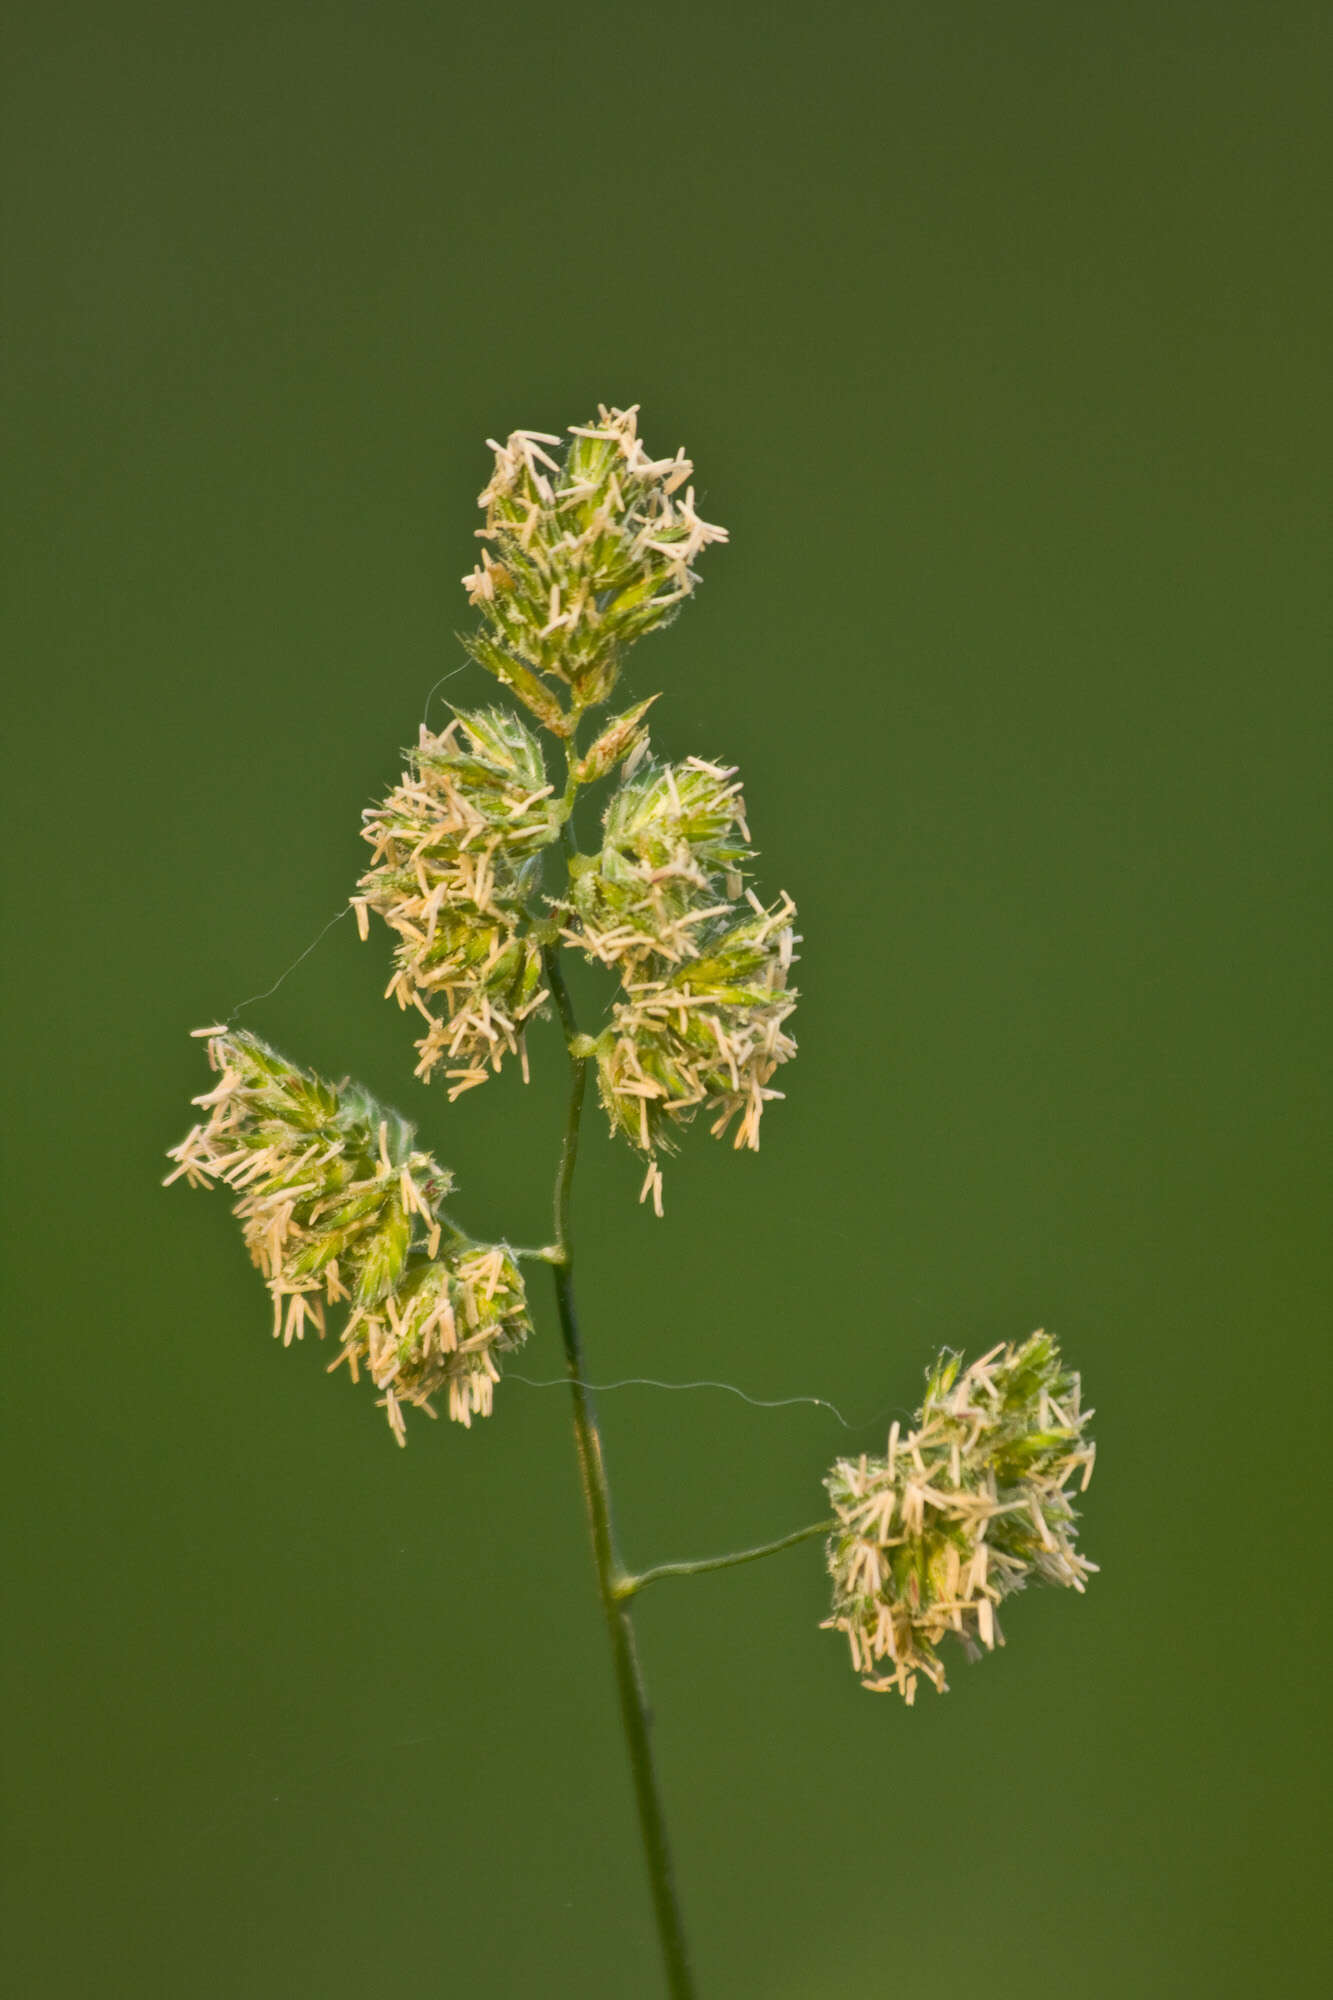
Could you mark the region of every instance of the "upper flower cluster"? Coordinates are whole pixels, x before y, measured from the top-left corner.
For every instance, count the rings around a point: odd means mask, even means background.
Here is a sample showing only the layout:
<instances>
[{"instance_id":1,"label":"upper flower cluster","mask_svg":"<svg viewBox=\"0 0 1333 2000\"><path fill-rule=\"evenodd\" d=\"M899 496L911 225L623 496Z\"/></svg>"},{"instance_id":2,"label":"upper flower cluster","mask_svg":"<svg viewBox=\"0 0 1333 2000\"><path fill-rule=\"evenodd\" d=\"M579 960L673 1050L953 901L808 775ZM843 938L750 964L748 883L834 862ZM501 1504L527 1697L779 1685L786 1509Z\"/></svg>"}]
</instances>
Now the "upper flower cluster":
<instances>
[{"instance_id":1,"label":"upper flower cluster","mask_svg":"<svg viewBox=\"0 0 1333 2000\"><path fill-rule=\"evenodd\" d=\"M412 1003L427 1021L427 1032L417 1045L423 1079L444 1059L452 1097L485 1080L488 1065L498 1071L505 1051L517 1051L524 1062L523 1025L545 999L540 948L533 935L528 904L539 882L541 850L558 838L563 813L547 779L540 745L519 717L504 709L462 713L438 736L424 729L400 783L383 803L365 813L365 837L374 847L374 864L360 880L354 903L364 938L366 909L375 909L397 933L394 974L387 990L404 1007Z\"/></svg>"},{"instance_id":2,"label":"upper flower cluster","mask_svg":"<svg viewBox=\"0 0 1333 2000\"><path fill-rule=\"evenodd\" d=\"M963 1370L959 1356L945 1353L931 1370L916 1426L904 1437L893 1423L886 1457L837 1461L826 1481L838 1522L827 1548L833 1584L833 1616L825 1623L848 1634L853 1665L871 1690L897 1689L911 1703L920 1671L942 1692L947 1682L935 1647L952 1631L971 1657L1003 1640L994 1609L1032 1578L1081 1590L1094 1566L1074 1549L1075 1511L1066 1488L1077 1473L1085 1490L1092 1473L1095 1447L1083 1435L1092 1412L1081 1411L1079 1376L1064 1368L1055 1339L1040 1331L1018 1346L997 1347Z\"/></svg>"},{"instance_id":3,"label":"upper flower cluster","mask_svg":"<svg viewBox=\"0 0 1333 2000\"><path fill-rule=\"evenodd\" d=\"M464 641L474 658L506 684L555 734L569 735L578 711L607 699L615 683L624 646L668 621L698 580L692 565L707 543L727 540L726 530L699 519L688 480L694 467L681 451L669 459L652 460L637 434L637 409L600 409L596 425L574 426L559 458L545 448L563 444L558 435L517 430L495 451L494 475L478 499L486 511L481 562L463 581L471 603L484 614L484 629ZM566 712L550 680L569 688L572 708Z\"/></svg>"},{"instance_id":4,"label":"upper flower cluster","mask_svg":"<svg viewBox=\"0 0 1333 2000\"><path fill-rule=\"evenodd\" d=\"M626 778L607 805L601 851L571 865L571 920L565 936L619 974L623 996L613 1004L609 1026L594 1042L601 1094L612 1123L648 1156L644 1190L661 1209L660 1151L672 1151L676 1133L703 1104L715 1110L714 1135L738 1118L734 1144L757 1149L763 1104L780 1093L768 1087L773 1071L796 1051L784 1025L797 1000L786 979L795 953L794 906L785 895L768 909L744 885L744 864L752 859L741 788L734 769L692 757L678 764L645 763Z\"/></svg>"},{"instance_id":5,"label":"upper flower cluster","mask_svg":"<svg viewBox=\"0 0 1333 2000\"><path fill-rule=\"evenodd\" d=\"M252 1260L265 1278L274 1306L274 1334L288 1344L311 1322L324 1335L326 1303L350 1303L338 1362L367 1367L399 1442L404 1442L403 1403L432 1409L428 1398L446 1389L450 1417L468 1426L474 1414L489 1414L500 1354L521 1344L530 1330L521 1275L506 1247L473 1243L439 1214L453 1177L414 1144L414 1128L355 1084L329 1085L242 1030L206 1029L210 1066L221 1075L215 1088L193 1100L209 1113L170 1154L177 1164L167 1183L183 1176L199 1187L219 1180L240 1194L235 1207Z\"/></svg>"}]
</instances>

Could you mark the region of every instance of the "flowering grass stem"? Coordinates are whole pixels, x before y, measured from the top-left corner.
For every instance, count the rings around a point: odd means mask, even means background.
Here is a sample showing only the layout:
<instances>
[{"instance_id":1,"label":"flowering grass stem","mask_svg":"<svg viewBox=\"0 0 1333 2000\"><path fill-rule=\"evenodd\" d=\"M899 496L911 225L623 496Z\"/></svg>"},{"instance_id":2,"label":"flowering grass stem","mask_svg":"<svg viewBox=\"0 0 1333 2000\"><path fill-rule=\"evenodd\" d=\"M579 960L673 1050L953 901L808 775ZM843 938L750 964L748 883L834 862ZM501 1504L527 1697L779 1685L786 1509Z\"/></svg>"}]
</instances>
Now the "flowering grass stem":
<instances>
[{"instance_id":1,"label":"flowering grass stem","mask_svg":"<svg viewBox=\"0 0 1333 2000\"><path fill-rule=\"evenodd\" d=\"M201 1029L217 1084L193 1100L206 1114L172 1152L171 1181L225 1186L273 1305L273 1333L287 1345L343 1307L335 1367L369 1378L400 1446L409 1406L465 1426L490 1415L504 1360L532 1334L523 1263L552 1267L580 1474L670 2000L695 1999L630 1608L647 1583L728 1569L826 1535L832 1628L843 1632L864 1687L913 1700L919 1678L945 1690L944 1640L974 1659L1003 1641L996 1609L1033 1580L1082 1590L1094 1567L1075 1546L1074 1478L1085 1488L1095 1463L1079 1378L1044 1331L965 1362L947 1348L928 1371L924 1401L907 1431L894 1419L884 1452L837 1459L824 1482L834 1514L757 1547L630 1572L619 1559L593 1386L584 1367L575 1300L571 1208L590 1069L612 1131L640 1156L640 1199L663 1215L663 1162L701 1111L714 1137L754 1151L776 1071L791 1059L796 907L785 893L766 905L751 884L752 845L738 770L719 761L653 755L645 719L655 694L600 723L581 751L580 723L612 696L628 646L670 622L697 582L695 559L727 532L698 518L685 453L653 461L638 436L636 410L599 408L597 422L556 435L516 430L495 451L480 558L464 585L483 622L462 644L563 753L563 786L549 774L546 747L512 704L459 710L439 733L424 726L397 785L362 817L373 856L350 901L363 940L374 912L396 937L388 996L415 1019L418 1078L441 1072L450 1103L513 1062L528 1079L530 1022L556 1007L570 1068L569 1102L554 1191L554 1241L524 1248L473 1238L445 1207L455 1176L417 1143L412 1124L348 1077L334 1085L225 1022ZM561 964L564 947L616 976L597 1034L580 1033ZM592 846L581 853L572 826L581 791L611 779ZM760 1401L726 1382L664 1383L636 1376L645 1386L726 1389L765 1409L806 1401L841 1414L817 1396Z\"/></svg>"},{"instance_id":2,"label":"flowering grass stem","mask_svg":"<svg viewBox=\"0 0 1333 2000\"><path fill-rule=\"evenodd\" d=\"M602 1441L593 1399L585 1378L574 1291L571 1234L571 1201L587 1081L588 1059L574 1054L577 1024L555 946L544 952L546 978L557 1006L569 1054L571 1085L554 1201L555 1232L562 1259L552 1262L558 1313L572 1398L575 1438L598 1585L611 1646L622 1724L629 1756L650 1887L671 2000L695 2000L696 1990L687 1950L660 1785L651 1740L650 1718L638 1658L624 1572L617 1552Z\"/></svg>"}]
</instances>

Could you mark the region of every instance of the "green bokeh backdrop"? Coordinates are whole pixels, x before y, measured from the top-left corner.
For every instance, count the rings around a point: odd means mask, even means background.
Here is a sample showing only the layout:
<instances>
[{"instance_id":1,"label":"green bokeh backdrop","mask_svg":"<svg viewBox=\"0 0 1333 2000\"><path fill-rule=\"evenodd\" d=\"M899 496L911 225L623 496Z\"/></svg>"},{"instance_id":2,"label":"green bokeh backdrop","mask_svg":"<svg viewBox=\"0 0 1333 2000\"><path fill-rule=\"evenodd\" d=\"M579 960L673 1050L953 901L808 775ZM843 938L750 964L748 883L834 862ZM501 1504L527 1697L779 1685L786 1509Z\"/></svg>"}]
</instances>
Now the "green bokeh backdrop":
<instances>
[{"instance_id":1,"label":"green bokeh backdrop","mask_svg":"<svg viewBox=\"0 0 1333 2000\"><path fill-rule=\"evenodd\" d=\"M914 1400L931 1352L1057 1329L1100 1414L1085 1541L1103 1569L1086 1599L1035 1596L1013 1607L1006 1649L912 1711L859 1691L824 1613L818 1548L649 1594L640 1629L702 1991L710 2000L1058 1991L1081 2000L1308 1991L1322 1950L1320 1548L1325 1533L1327 668L1329 14L1326 6L1012 0L811 9L238 4L47 4L6 32L4 170L9 1043L5 1958L26 1996L654 1996L660 1987L562 1394L512 1384L473 1433L418 1425L408 1452L315 1349L282 1353L223 1201L157 1187L203 1067L185 1032L269 986L338 910L360 861L358 812L387 782L456 646L487 436L584 420L599 400L641 402L648 444L696 458L704 513L733 530L685 618L632 656L630 692L661 688L659 743L741 762L764 874L802 906L801 1056L755 1160L695 1142L669 1176L664 1224L635 1207L636 1167L594 1127L577 1201L593 1374L726 1377L758 1396L823 1395L855 1417ZM379 999L388 953L339 923L245 1022L326 1073L350 1069L423 1122L478 1230L541 1238L559 1119L558 1046L541 1033L529 1092L511 1076L451 1108L412 1081L407 1024ZM626 1389L603 1403L623 1538L639 1563L761 1540L814 1517L841 1432L824 1411ZM559 1368L542 1292L530 1375Z\"/></svg>"}]
</instances>

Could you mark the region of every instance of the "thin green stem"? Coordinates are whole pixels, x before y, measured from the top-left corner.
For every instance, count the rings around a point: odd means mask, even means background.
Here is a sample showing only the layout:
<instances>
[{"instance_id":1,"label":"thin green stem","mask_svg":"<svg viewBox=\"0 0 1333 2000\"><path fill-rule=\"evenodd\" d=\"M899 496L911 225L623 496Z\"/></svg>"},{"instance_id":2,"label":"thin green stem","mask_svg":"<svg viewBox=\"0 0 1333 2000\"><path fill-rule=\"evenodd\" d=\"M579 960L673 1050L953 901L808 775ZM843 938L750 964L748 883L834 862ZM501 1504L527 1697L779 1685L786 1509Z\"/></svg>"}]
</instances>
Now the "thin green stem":
<instances>
[{"instance_id":1,"label":"thin green stem","mask_svg":"<svg viewBox=\"0 0 1333 2000\"><path fill-rule=\"evenodd\" d=\"M617 1594L623 1603L648 1584L667 1577L696 1575L737 1566L757 1560L831 1531L837 1525L833 1517L806 1526L772 1542L719 1556L666 1563L636 1574L621 1575Z\"/></svg>"},{"instance_id":2,"label":"thin green stem","mask_svg":"<svg viewBox=\"0 0 1333 2000\"><path fill-rule=\"evenodd\" d=\"M556 1003L569 1052L571 1081L566 1124L554 1194L555 1236L561 1259L552 1268L573 1407L573 1424L598 1584L611 1646L621 1717L628 1751L655 1914L671 2000L695 2000L696 1990L688 1957L661 1792L651 1741L650 1721L628 1600L623 1594L625 1576L616 1547L601 1436L593 1400L586 1383L574 1293L570 1220L572 1191L587 1082L587 1060L572 1052L578 1028L555 946L544 951L546 976Z\"/></svg>"},{"instance_id":3,"label":"thin green stem","mask_svg":"<svg viewBox=\"0 0 1333 2000\"><path fill-rule=\"evenodd\" d=\"M562 834L569 821L581 782L579 771L578 738L585 710L583 704L577 703L571 706L568 731L563 740L566 768L566 781L561 803L563 814L562 823Z\"/></svg>"}]
</instances>

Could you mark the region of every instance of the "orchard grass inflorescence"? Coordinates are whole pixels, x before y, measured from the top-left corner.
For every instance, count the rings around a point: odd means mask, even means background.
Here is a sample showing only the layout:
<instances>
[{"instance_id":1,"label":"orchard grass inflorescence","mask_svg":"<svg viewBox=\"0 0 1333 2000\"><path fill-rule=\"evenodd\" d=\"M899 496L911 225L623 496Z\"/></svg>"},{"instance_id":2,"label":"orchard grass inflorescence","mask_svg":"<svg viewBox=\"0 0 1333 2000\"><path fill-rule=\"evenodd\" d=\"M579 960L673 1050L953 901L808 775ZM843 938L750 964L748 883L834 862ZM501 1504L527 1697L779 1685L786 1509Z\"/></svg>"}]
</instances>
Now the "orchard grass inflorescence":
<instances>
[{"instance_id":1,"label":"orchard grass inflorescence","mask_svg":"<svg viewBox=\"0 0 1333 2000\"><path fill-rule=\"evenodd\" d=\"M919 1675L945 1687L937 1645L951 1633L971 1656L1000 1640L995 1607L1032 1579L1081 1588L1093 1566L1075 1551L1069 1481L1093 1470L1078 1382L1044 1333L963 1366L946 1353L931 1372L915 1428L890 1431L886 1456L839 1459L826 1479L834 1515L756 1548L631 1573L618 1556L599 1424L586 1378L573 1290L570 1212L587 1081L593 1074L611 1130L640 1156L641 1198L663 1214L663 1162L701 1111L713 1134L754 1151L777 1071L793 1058L795 909L789 896L761 897L738 769L713 757L660 758L648 738L653 694L601 720L583 747L584 718L611 700L631 644L670 623L698 583L697 559L727 533L699 516L687 457L651 458L638 435L636 410L601 407L595 423L493 440L480 559L462 582L481 623L461 644L509 699L457 711L438 733L423 725L398 783L362 816L371 856L351 899L363 941L376 915L393 937L389 995L417 1021L415 1074L457 1100L514 1062L527 1080L531 1020L554 1013L562 1030L570 1076L564 1142L555 1178L553 1242L535 1250L472 1238L445 1209L454 1176L417 1145L413 1126L350 1079L331 1085L233 1025L200 1030L217 1083L195 1101L206 1115L174 1150L172 1180L227 1187L284 1346L342 1312L335 1367L369 1378L400 1444L408 1406L464 1424L490 1414L503 1360L532 1332L522 1262L551 1266L587 1513L667 1982L674 2000L694 1996L631 1618L632 1598L657 1579L731 1567L823 1535L833 1584L832 1617L866 1686L913 1696ZM601 1024L580 1030L563 969L572 950L614 979ZM586 849L575 838L582 794L606 784L598 828Z\"/></svg>"}]
</instances>

